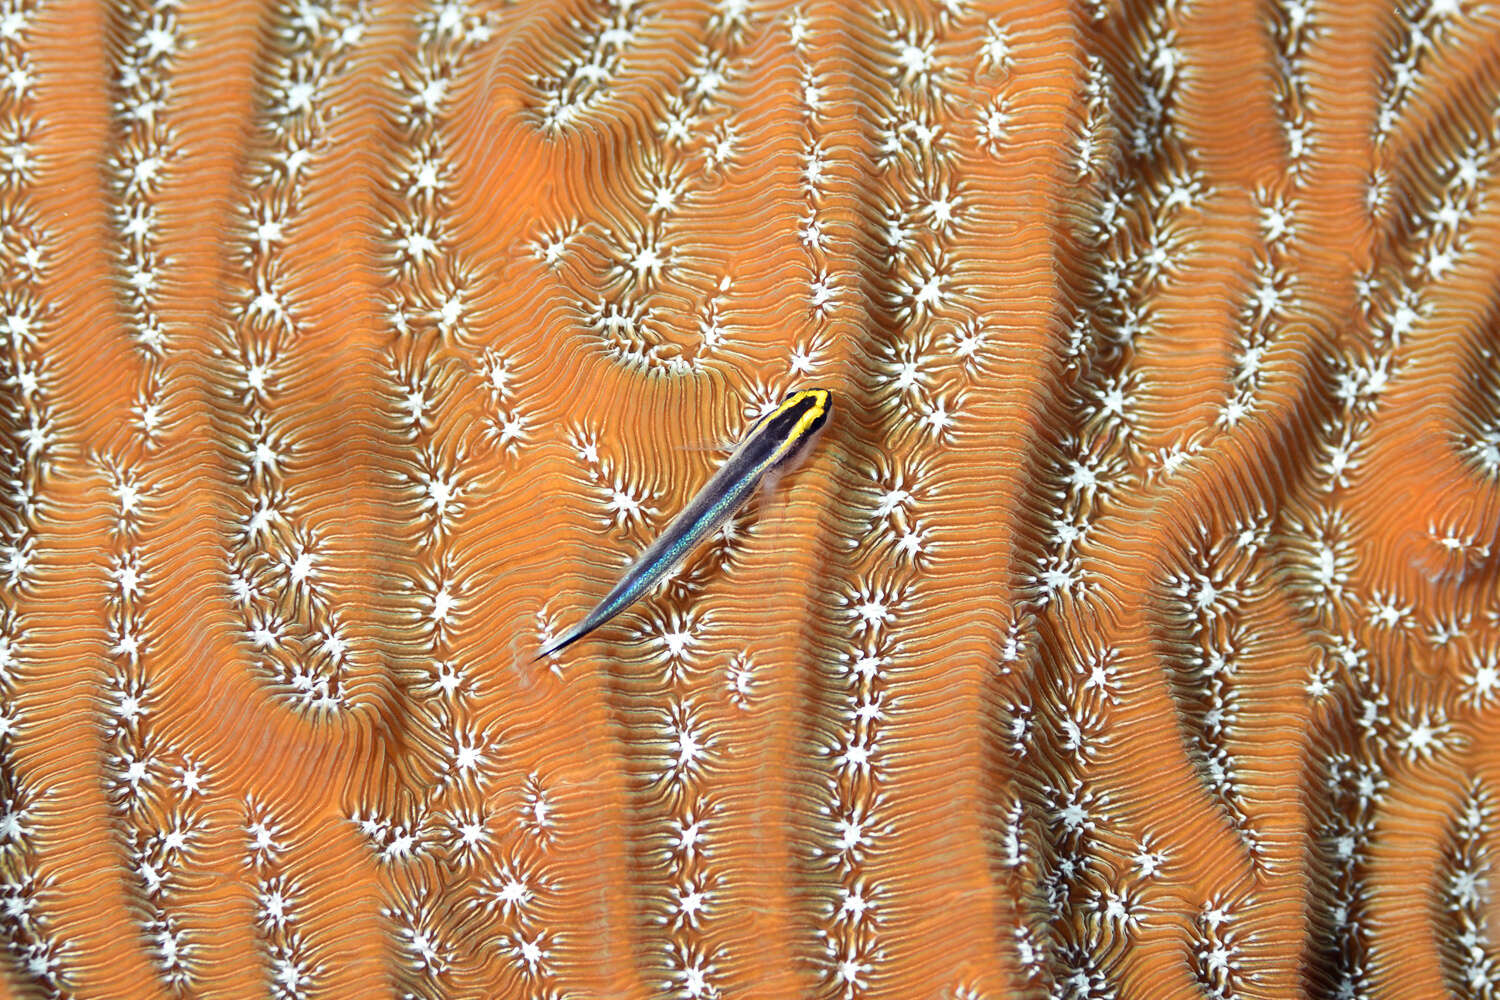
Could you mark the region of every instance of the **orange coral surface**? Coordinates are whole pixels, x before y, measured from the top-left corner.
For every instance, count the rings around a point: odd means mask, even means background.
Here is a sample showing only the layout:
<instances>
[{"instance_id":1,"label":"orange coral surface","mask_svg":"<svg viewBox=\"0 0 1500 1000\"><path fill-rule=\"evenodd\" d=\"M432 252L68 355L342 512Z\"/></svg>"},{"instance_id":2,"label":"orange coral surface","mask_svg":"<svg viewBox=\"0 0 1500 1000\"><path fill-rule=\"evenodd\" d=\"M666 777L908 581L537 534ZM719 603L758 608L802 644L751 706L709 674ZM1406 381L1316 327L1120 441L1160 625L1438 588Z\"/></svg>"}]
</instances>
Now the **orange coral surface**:
<instances>
[{"instance_id":1,"label":"orange coral surface","mask_svg":"<svg viewBox=\"0 0 1500 1000\"><path fill-rule=\"evenodd\" d=\"M798 0L440 0L0 0L0 434L5 458L0 516L0 997L335 998L1490 998L1500 991L1491 891L1500 771L1500 337L1500 9L1477 0ZM757 413L806 384L836 392L835 416L808 458L644 601L560 656L532 663L537 645L578 620L708 476Z\"/></svg>"}]
</instances>

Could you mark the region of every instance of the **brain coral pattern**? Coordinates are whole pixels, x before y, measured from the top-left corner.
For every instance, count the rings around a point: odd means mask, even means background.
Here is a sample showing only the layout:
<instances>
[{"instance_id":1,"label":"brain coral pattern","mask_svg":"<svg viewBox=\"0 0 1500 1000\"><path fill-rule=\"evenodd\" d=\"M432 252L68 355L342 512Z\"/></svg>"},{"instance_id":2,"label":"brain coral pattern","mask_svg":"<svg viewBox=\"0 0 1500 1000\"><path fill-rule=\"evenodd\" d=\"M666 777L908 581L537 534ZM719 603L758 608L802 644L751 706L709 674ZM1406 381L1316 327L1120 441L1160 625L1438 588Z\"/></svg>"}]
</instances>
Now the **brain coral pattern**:
<instances>
[{"instance_id":1,"label":"brain coral pattern","mask_svg":"<svg viewBox=\"0 0 1500 1000\"><path fill-rule=\"evenodd\" d=\"M1500 5L1469 0L477 0L0 0L0 923L4 998L791 998L941 1000L1132 998L1493 998L1500 989L1493 867L1500 828ZM641 603L561 656L532 663L537 645L578 620L771 404L809 384L835 392L835 415L812 453Z\"/></svg>"}]
</instances>

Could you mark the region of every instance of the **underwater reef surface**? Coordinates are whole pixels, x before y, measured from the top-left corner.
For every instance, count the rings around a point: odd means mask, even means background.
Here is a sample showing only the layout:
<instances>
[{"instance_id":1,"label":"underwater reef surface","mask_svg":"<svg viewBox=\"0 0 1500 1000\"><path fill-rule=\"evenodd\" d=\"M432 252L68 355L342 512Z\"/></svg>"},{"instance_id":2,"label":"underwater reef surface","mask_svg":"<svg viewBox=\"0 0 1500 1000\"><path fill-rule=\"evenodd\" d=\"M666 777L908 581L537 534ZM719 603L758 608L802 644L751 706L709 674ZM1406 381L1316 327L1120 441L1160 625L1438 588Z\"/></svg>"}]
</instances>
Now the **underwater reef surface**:
<instances>
[{"instance_id":1,"label":"underwater reef surface","mask_svg":"<svg viewBox=\"0 0 1500 1000\"><path fill-rule=\"evenodd\" d=\"M0 0L0 938L0 997L297 998L1492 998L1500 981L1492 874L1500 812L1500 207L1500 8L1477 0L902 2ZM770 405L806 385L833 390L834 417L806 458L648 598L561 655L533 663L536 648L580 619Z\"/></svg>"}]
</instances>

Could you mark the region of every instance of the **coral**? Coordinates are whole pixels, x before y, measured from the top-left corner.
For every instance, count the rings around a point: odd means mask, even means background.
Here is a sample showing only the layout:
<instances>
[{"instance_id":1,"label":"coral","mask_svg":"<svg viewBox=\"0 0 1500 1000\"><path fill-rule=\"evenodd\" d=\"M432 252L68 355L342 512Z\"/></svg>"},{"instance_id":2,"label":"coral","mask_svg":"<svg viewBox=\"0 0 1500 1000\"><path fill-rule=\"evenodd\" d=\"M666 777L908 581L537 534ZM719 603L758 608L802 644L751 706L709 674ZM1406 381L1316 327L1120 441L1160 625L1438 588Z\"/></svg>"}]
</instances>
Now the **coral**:
<instances>
[{"instance_id":1,"label":"coral","mask_svg":"<svg viewBox=\"0 0 1500 1000\"><path fill-rule=\"evenodd\" d=\"M1500 284L1500 8L1477 0L797 0L0 0L0 984L15 997L1186 998L1495 997L1500 976L1490 875L1500 771ZM835 391L835 415L812 453L645 600L559 657L532 663L538 645L581 617L770 404L807 384Z\"/></svg>"}]
</instances>

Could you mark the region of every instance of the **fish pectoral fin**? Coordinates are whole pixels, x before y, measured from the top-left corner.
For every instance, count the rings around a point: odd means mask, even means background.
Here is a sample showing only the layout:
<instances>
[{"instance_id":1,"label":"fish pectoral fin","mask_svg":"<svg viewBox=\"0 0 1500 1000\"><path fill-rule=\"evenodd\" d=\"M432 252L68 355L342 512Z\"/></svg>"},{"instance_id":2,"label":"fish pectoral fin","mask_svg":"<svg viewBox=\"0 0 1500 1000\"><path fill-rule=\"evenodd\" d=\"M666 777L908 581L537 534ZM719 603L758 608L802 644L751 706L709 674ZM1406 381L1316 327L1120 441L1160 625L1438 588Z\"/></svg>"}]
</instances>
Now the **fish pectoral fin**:
<instances>
[{"instance_id":1,"label":"fish pectoral fin","mask_svg":"<svg viewBox=\"0 0 1500 1000\"><path fill-rule=\"evenodd\" d=\"M677 445L678 450L695 453L712 453L726 455L731 454L736 446L736 442L722 443L711 443L707 443Z\"/></svg>"},{"instance_id":2,"label":"fish pectoral fin","mask_svg":"<svg viewBox=\"0 0 1500 1000\"><path fill-rule=\"evenodd\" d=\"M764 521L769 517L774 522L772 529L778 538L787 530L791 512L791 505L788 498L780 493L780 484L791 469L790 465L780 465L771 468L765 474L754 498L757 520Z\"/></svg>"}]
</instances>

